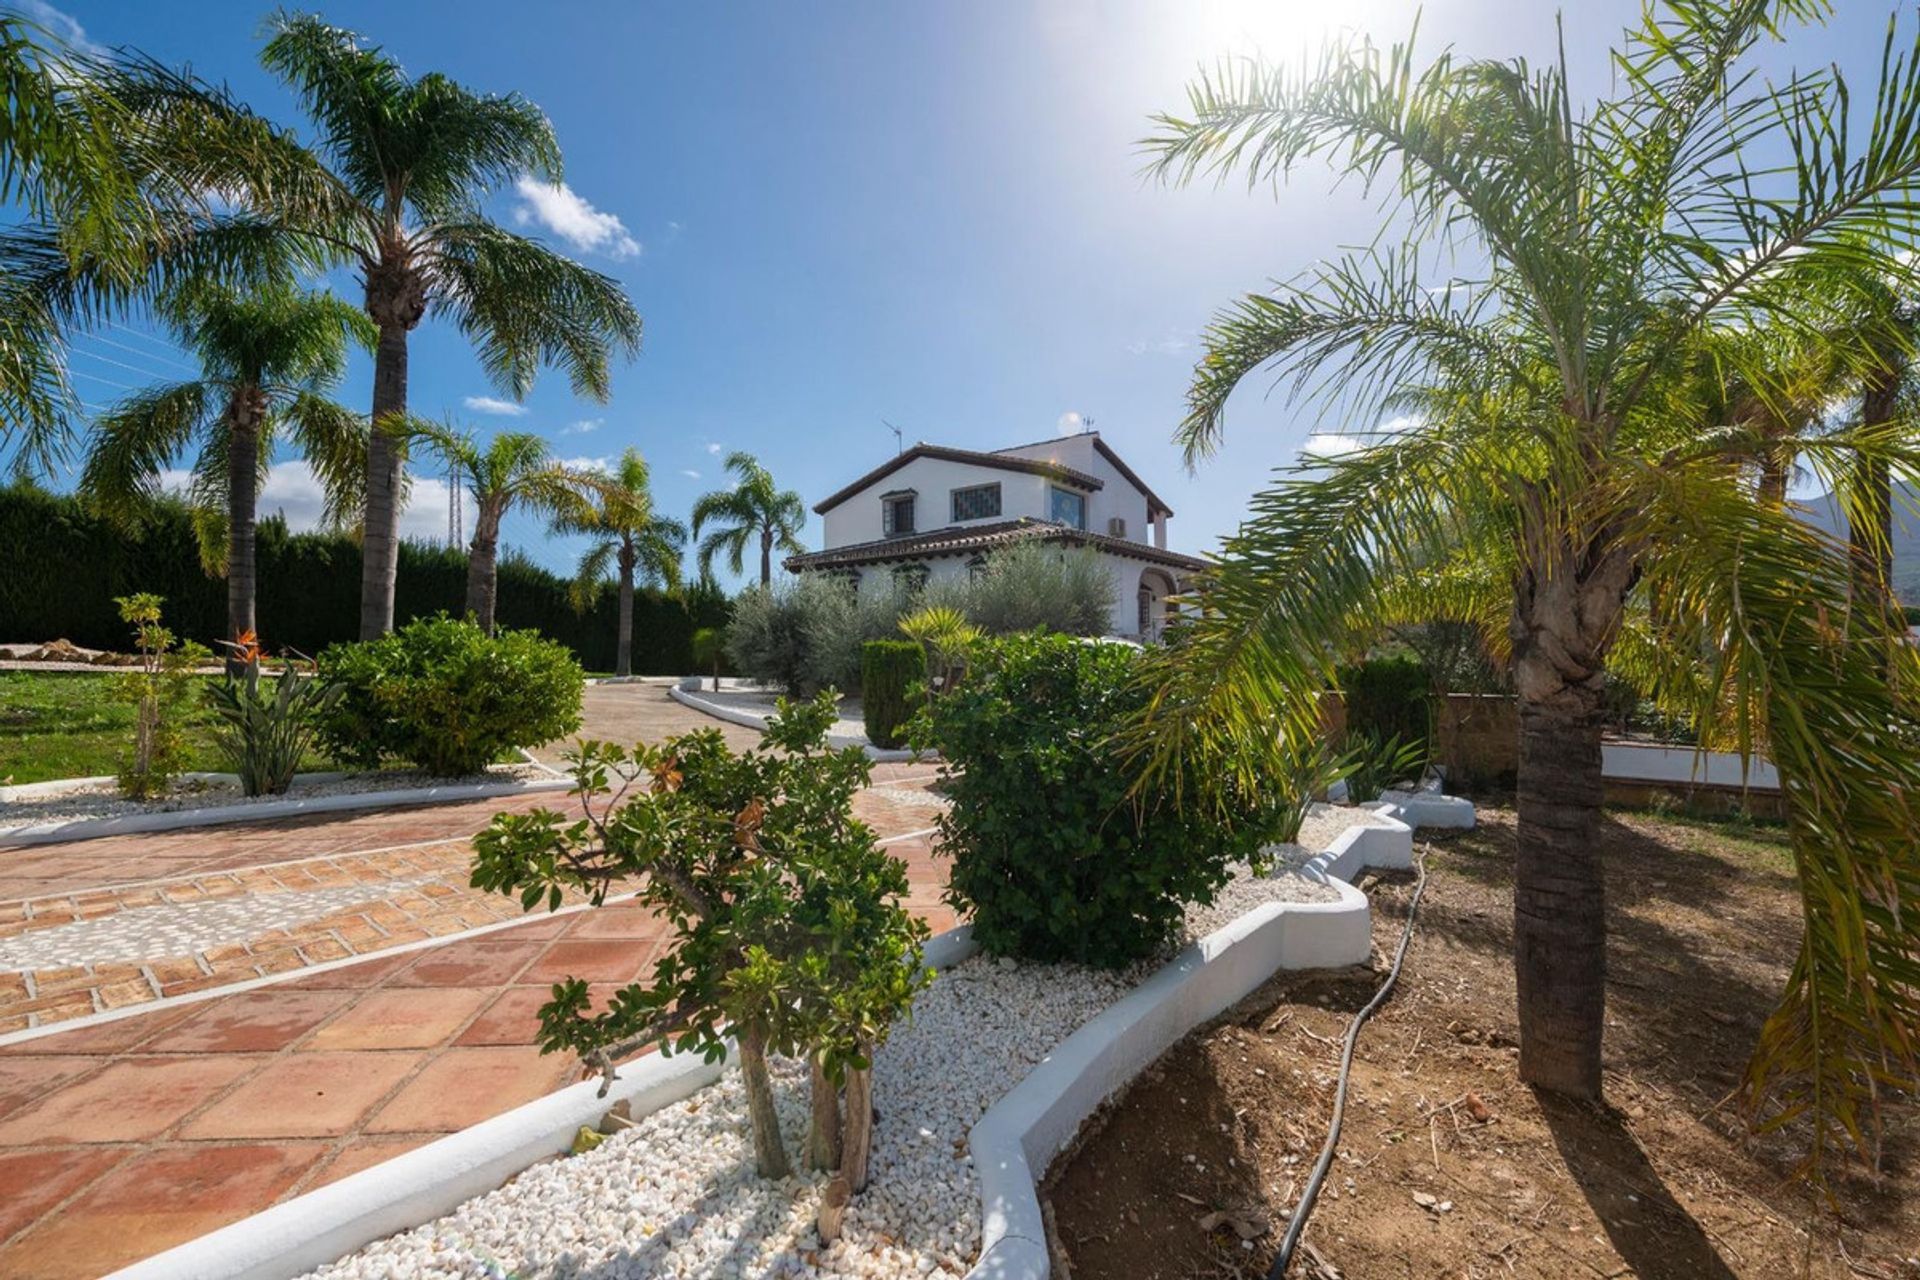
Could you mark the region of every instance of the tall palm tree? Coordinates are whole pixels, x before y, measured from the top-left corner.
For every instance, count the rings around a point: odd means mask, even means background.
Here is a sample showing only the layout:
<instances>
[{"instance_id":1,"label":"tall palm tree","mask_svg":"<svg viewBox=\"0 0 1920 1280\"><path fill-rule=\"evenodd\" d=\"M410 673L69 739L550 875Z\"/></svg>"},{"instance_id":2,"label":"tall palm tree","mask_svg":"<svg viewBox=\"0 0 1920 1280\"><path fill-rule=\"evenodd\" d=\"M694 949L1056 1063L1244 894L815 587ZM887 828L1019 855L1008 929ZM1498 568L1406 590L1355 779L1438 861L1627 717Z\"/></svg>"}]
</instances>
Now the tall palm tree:
<instances>
[{"instance_id":1,"label":"tall palm tree","mask_svg":"<svg viewBox=\"0 0 1920 1280\"><path fill-rule=\"evenodd\" d=\"M279 438L285 438L308 460L326 495L328 516L339 520L357 512L367 441L364 420L327 397L343 375L350 347L371 348L373 328L359 309L328 295L277 285L238 295L221 289L193 289L166 300L159 310L180 346L196 354L203 368L200 378L149 388L122 400L99 418L80 488L112 513L130 518L158 491L163 471L176 456L198 444L190 491L197 507L224 513L207 531L224 544L211 558L224 566L228 582L228 633L257 631L255 541L258 486Z\"/></svg>"},{"instance_id":2,"label":"tall palm tree","mask_svg":"<svg viewBox=\"0 0 1920 1280\"><path fill-rule=\"evenodd\" d=\"M518 505L570 523L586 518L592 496L600 491L600 479L587 472L568 468L553 457L546 441L531 433L501 432L481 447L472 435L437 423L403 419L404 433L397 450L404 459L408 442L422 442L439 454L470 492L474 505L474 531L470 546L465 608L483 630L493 632L497 591L498 538L503 518Z\"/></svg>"},{"instance_id":3,"label":"tall palm tree","mask_svg":"<svg viewBox=\"0 0 1920 1280\"><path fill-rule=\"evenodd\" d=\"M290 280L298 269L326 265L316 243L265 223L242 207L270 193L284 211L310 210L317 191L304 175L311 166L296 142L217 88L129 51L106 54L72 47L19 13L0 12L0 195L23 219L0 231L0 446L11 447L13 469L24 474L48 469L65 454L78 408L65 363L65 345L73 331L179 288Z\"/></svg>"},{"instance_id":4,"label":"tall palm tree","mask_svg":"<svg viewBox=\"0 0 1920 1280\"><path fill-rule=\"evenodd\" d=\"M597 594L611 566L617 576L618 620L615 676L631 676L635 578L676 590L680 585L683 548L688 536L684 523L655 511L648 465L638 451L628 447L593 496L593 506L571 518L563 517L555 521L556 532L586 535L594 539L582 557L570 592L576 609L585 611Z\"/></svg>"},{"instance_id":5,"label":"tall palm tree","mask_svg":"<svg viewBox=\"0 0 1920 1280\"><path fill-rule=\"evenodd\" d=\"M1629 662L1662 700L1770 755L1783 779L1807 925L1803 950L1753 1061L1747 1100L1819 1119L1817 1150L1870 1129L1876 1090L1920 1082L1920 830L1904 798L1920 785L1920 721L1910 693L1920 660L1899 646L1897 679L1883 679L1884 623L1848 611L1848 550L1755 494L1747 445L1701 429L1691 371L1708 336L1760 326L1807 338L1833 332L1848 300L1821 282L1840 269L1898 278L1920 225L1920 40L1889 52L1871 113L1852 112L1837 68L1771 81L1747 69L1750 49L1812 5L1729 0L1649 11L1617 56L1618 96L1582 107L1572 99L1564 66L1416 57L1411 45L1342 44L1298 71L1234 62L1194 83L1187 111L1159 117L1149 145L1158 173L1179 180L1237 170L1265 185L1315 158L1363 181L1391 175L1402 247L1351 254L1227 308L1208 329L1180 434L1191 463L1215 449L1233 389L1264 368L1307 397L1347 396L1360 415L1412 405L1416 427L1256 494L1184 640L1162 656L1166 678L1137 744L1154 777L1187 753L1217 761L1214 777L1258 787L1276 761L1275 716L1307 735L1339 643L1391 616L1395 583L1453 560L1492 567L1493 589L1456 602L1509 649L1520 714L1514 928L1523 1080L1585 1097L1600 1093L1606 935L1600 850L1602 700L1609 665ZM1802 462L1830 476L1867 457L1909 475L1920 462L1910 432L1855 430L1800 441ZM1858 372L1873 359L1856 341L1840 351Z\"/></svg>"},{"instance_id":6,"label":"tall palm tree","mask_svg":"<svg viewBox=\"0 0 1920 1280\"><path fill-rule=\"evenodd\" d=\"M798 553L806 549L798 538L806 519L805 503L797 492L779 489L769 472L751 454L737 451L728 456L724 467L738 478L733 488L706 493L697 500L692 511L692 534L698 541L698 564L703 575L710 574L715 556L724 553L731 572L742 573L747 546L758 539L761 586L771 584L773 550ZM717 526L702 539L702 529L709 525Z\"/></svg>"},{"instance_id":7,"label":"tall palm tree","mask_svg":"<svg viewBox=\"0 0 1920 1280\"><path fill-rule=\"evenodd\" d=\"M431 310L449 319L472 341L489 376L516 399L526 394L541 364L564 368L576 392L604 400L609 392L609 359L638 350L642 322L619 283L480 216L478 202L495 185L529 174L557 183L562 175L561 154L550 123L537 106L517 95L477 95L439 73L411 77L384 51L312 15L273 16L262 62L297 94L311 117L337 198L328 216L306 213L293 227L322 237L361 272L366 311L378 328L371 418L376 425L406 415L409 334ZM398 547L397 526L404 487L398 432L374 431L367 458L361 634L368 639L391 629Z\"/></svg>"}]
</instances>

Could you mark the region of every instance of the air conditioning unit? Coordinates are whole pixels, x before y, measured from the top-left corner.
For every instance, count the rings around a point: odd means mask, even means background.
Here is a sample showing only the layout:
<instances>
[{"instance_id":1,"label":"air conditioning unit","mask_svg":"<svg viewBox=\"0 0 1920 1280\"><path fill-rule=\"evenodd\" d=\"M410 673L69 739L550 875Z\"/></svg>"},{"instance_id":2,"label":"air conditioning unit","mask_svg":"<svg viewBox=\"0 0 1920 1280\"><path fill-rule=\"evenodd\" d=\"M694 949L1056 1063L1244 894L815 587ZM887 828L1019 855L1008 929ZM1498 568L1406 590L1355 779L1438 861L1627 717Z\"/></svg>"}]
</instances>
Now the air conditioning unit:
<instances>
[{"instance_id":1,"label":"air conditioning unit","mask_svg":"<svg viewBox=\"0 0 1920 1280\"><path fill-rule=\"evenodd\" d=\"M1115 516L1109 518L1107 532L1109 536L1124 539L1127 535L1127 525L1124 517Z\"/></svg>"}]
</instances>

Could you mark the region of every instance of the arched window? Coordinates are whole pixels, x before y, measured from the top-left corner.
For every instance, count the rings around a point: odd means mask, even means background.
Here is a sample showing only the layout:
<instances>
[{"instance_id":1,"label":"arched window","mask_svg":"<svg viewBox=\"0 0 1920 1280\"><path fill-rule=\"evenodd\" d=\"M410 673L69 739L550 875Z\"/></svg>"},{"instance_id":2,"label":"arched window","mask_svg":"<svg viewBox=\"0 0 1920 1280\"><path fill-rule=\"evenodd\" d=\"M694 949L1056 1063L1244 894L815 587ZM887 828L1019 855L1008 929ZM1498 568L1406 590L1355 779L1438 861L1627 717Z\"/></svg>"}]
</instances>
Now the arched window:
<instances>
[{"instance_id":1,"label":"arched window","mask_svg":"<svg viewBox=\"0 0 1920 1280\"><path fill-rule=\"evenodd\" d=\"M909 563L896 566L893 572L893 581L897 590L910 594L917 592L924 587L930 575L930 569L924 563Z\"/></svg>"},{"instance_id":2,"label":"arched window","mask_svg":"<svg viewBox=\"0 0 1920 1280\"><path fill-rule=\"evenodd\" d=\"M977 554L970 558L967 564L968 576L970 581L978 580L985 575L988 561L984 555Z\"/></svg>"}]
</instances>

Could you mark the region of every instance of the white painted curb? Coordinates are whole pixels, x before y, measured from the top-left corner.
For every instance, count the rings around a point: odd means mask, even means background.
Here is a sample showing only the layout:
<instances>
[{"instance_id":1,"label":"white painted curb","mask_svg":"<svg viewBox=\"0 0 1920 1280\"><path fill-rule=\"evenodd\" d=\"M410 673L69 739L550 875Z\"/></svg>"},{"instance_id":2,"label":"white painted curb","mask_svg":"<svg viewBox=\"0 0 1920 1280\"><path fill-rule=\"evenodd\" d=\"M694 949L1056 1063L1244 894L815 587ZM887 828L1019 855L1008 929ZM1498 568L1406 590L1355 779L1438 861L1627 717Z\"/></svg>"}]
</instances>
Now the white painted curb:
<instances>
[{"instance_id":1,"label":"white painted curb","mask_svg":"<svg viewBox=\"0 0 1920 1280\"><path fill-rule=\"evenodd\" d=\"M567 1150L580 1126L596 1127L611 1104L626 1098L636 1115L644 1115L688 1096L721 1077L725 1062L709 1064L690 1054L668 1058L656 1053L624 1068L608 1097L598 1097L599 1079L581 1082L249 1217L113 1273L120 1280L285 1280L341 1258L369 1243L442 1216L469 1199L493 1190L538 1160Z\"/></svg>"},{"instance_id":2,"label":"white painted curb","mask_svg":"<svg viewBox=\"0 0 1920 1280\"><path fill-rule=\"evenodd\" d=\"M968 1144L983 1189L982 1253L966 1280L1047 1280L1051 1269L1036 1181L1097 1108L1188 1033L1263 985L1277 970L1364 964L1371 951L1370 906L1365 896L1346 882L1366 865L1395 867L1411 865L1411 829L1389 818L1390 825L1349 827L1323 852L1304 864L1300 872L1335 887L1340 900L1330 903L1267 903L1184 949L1173 961L1068 1037L974 1124Z\"/></svg>"},{"instance_id":3,"label":"white painted curb","mask_svg":"<svg viewBox=\"0 0 1920 1280\"><path fill-rule=\"evenodd\" d=\"M673 700L722 721L759 730L766 729L766 716L721 703L679 686L673 686L667 691ZM909 762L932 757L904 748L888 749L874 746L864 735L828 734L828 746L835 748L860 746L874 762Z\"/></svg>"},{"instance_id":4,"label":"white painted curb","mask_svg":"<svg viewBox=\"0 0 1920 1280\"><path fill-rule=\"evenodd\" d=\"M570 790L572 781L561 776L543 779L461 784L340 794L237 805L215 806L59 822L0 829L0 847L75 841L110 836L155 832L375 808L420 806L531 793Z\"/></svg>"},{"instance_id":5,"label":"white painted curb","mask_svg":"<svg viewBox=\"0 0 1920 1280\"><path fill-rule=\"evenodd\" d=\"M1033 1168L1042 1170L1101 1103L1185 1034L1264 983L1278 969L1362 964L1369 955L1371 936L1368 899L1344 881L1364 867L1411 865L1411 829L1386 817L1383 825L1350 827L1300 870L1335 887L1337 903L1266 903L1190 946L1147 981L1076 1031L976 1122L968 1138L984 1201L982 1254L967 1280L1044 1280L1050 1272ZM286 1280L437 1217L498 1186L539 1159L568 1149L579 1126L595 1127L612 1103L626 1098L636 1118L677 1101L719 1078L727 1064L654 1054L626 1066L608 1097L597 1097L598 1079L582 1082L114 1272L112 1280ZM969 925L932 937L922 949L926 965L948 969L976 952Z\"/></svg>"}]
</instances>

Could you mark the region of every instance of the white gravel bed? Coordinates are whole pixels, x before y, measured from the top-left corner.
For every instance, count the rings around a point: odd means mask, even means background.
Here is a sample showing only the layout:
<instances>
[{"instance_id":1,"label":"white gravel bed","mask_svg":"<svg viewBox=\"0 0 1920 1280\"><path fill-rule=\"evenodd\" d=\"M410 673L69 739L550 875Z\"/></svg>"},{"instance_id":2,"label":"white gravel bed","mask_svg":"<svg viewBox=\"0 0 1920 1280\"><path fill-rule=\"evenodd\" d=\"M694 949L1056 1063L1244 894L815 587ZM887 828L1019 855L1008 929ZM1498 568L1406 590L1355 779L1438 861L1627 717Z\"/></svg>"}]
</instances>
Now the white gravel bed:
<instances>
[{"instance_id":1,"label":"white gravel bed","mask_svg":"<svg viewBox=\"0 0 1920 1280\"><path fill-rule=\"evenodd\" d=\"M491 765L484 773L458 778L434 777L415 770L382 770L334 776L313 783L296 780L285 794L246 797L237 782L196 780L179 783L164 797L145 802L122 799L112 781L53 795L0 799L0 831L41 824L232 806L392 790L420 789L462 783L549 780L553 773L532 763Z\"/></svg>"},{"instance_id":2,"label":"white gravel bed","mask_svg":"<svg viewBox=\"0 0 1920 1280\"><path fill-rule=\"evenodd\" d=\"M822 1249L813 1229L825 1175L803 1171L776 1183L754 1175L744 1092L737 1073L649 1116L587 1154L542 1163L439 1220L387 1239L311 1274L329 1280L392 1280L419 1277L685 1278L780 1277L960 1277L972 1266L982 1238L980 1188L965 1143L980 1116L1065 1038L1152 973L1165 957L1119 973L975 957L938 976L875 1059L875 1127L871 1186L849 1207L840 1241ZM1336 889L1286 870L1262 880L1243 868L1211 907L1190 909L1179 944L1203 936L1263 902L1337 900ZM788 1151L798 1165L808 1118L806 1073L799 1063L775 1061L773 1080Z\"/></svg>"},{"instance_id":3,"label":"white gravel bed","mask_svg":"<svg viewBox=\"0 0 1920 1280\"><path fill-rule=\"evenodd\" d=\"M1328 848L1337 837L1349 827L1357 826L1380 827L1391 825L1392 820L1374 810L1353 806L1315 803L1304 819L1294 844L1273 846L1266 852L1278 854L1282 865L1295 865Z\"/></svg>"}]
</instances>

